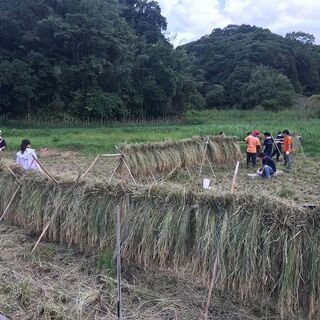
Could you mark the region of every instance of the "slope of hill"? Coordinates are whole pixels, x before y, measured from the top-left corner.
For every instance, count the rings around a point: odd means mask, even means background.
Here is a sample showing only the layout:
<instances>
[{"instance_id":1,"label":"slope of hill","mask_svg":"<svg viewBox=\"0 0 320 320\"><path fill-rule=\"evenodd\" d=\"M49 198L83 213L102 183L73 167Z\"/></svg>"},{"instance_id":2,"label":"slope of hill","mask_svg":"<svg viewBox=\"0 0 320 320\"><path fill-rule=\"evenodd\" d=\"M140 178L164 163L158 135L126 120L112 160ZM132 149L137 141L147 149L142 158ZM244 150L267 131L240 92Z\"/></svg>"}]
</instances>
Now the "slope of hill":
<instances>
[{"instance_id":1,"label":"slope of hill","mask_svg":"<svg viewBox=\"0 0 320 320\"><path fill-rule=\"evenodd\" d=\"M193 60L193 73L196 79L202 83L200 89L205 96L209 106L237 105L243 107L253 107L259 104L270 109L280 106L287 106L291 104L291 100L294 92L306 95L310 95L320 91L320 47L313 44L314 39L311 35L298 32L289 33L285 38L273 33L269 30L247 25L230 25L223 29L214 29L211 34L203 37L196 41L184 45L179 49L184 49Z\"/></svg>"},{"instance_id":2,"label":"slope of hill","mask_svg":"<svg viewBox=\"0 0 320 320\"><path fill-rule=\"evenodd\" d=\"M157 3L140 0L110 0L106 1L86 0L77 1L39 0L20 1L2 0L0 4L0 114L9 114L14 117L38 114L46 116L51 115L122 119L128 117L154 117L180 113L191 103L195 104L198 94L192 78L186 70L186 58L176 52L162 33L166 28L166 22Z\"/></svg>"}]
</instances>

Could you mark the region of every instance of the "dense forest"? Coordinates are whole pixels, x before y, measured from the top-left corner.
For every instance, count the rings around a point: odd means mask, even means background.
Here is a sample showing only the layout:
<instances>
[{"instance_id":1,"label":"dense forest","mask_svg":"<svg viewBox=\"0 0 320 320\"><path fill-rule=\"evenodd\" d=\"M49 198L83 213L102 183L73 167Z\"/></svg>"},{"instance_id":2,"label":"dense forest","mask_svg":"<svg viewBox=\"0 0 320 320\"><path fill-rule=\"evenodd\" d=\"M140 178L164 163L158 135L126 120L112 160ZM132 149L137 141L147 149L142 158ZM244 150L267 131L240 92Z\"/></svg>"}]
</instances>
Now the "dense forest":
<instances>
[{"instance_id":1,"label":"dense forest","mask_svg":"<svg viewBox=\"0 0 320 320\"><path fill-rule=\"evenodd\" d=\"M168 26L157 2L140 0L0 0L0 113L12 116L33 115L54 115L99 118L154 117L178 114L191 106L200 107L205 104L188 69L188 60L185 54L176 51L162 33Z\"/></svg>"},{"instance_id":2,"label":"dense forest","mask_svg":"<svg viewBox=\"0 0 320 320\"><path fill-rule=\"evenodd\" d=\"M214 29L211 34L203 37L199 40L182 46L192 60L194 77L198 83L198 88L205 98L208 107L222 108L229 106L244 108L252 108L261 104L265 109L278 109L292 105L295 95L312 95L320 92L320 47L314 44L315 39L313 35L301 32L291 32L284 37L274 34L268 30L247 25L230 25L223 29Z\"/></svg>"},{"instance_id":3,"label":"dense forest","mask_svg":"<svg viewBox=\"0 0 320 320\"><path fill-rule=\"evenodd\" d=\"M214 29L210 35L175 49L165 37L167 23L157 2L145 0L0 0L0 114L12 117L38 116L107 118L118 119L143 117L152 118L179 115L190 109L217 108L253 108L260 104L267 109L277 109L290 106L295 95L310 95L320 92L320 47L314 44L314 36L300 32L293 32L284 37L276 35L267 30L245 25Z\"/></svg>"}]
</instances>

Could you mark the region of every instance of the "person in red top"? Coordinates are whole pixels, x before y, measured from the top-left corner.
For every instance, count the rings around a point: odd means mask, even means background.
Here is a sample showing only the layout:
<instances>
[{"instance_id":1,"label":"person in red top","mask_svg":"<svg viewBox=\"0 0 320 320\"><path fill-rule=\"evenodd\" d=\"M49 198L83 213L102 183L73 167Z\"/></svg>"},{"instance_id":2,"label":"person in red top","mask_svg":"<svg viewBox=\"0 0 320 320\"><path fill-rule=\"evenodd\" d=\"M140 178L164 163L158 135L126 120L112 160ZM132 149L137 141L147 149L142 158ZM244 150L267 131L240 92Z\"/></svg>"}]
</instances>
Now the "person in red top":
<instances>
[{"instance_id":1,"label":"person in red top","mask_svg":"<svg viewBox=\"0 0 320 320\"><path fill-rule=\"evenodd\" d=\"M247 146L247 150L246 148L247 154L247 168L249 167L250 161L254 167L255 166L256 166L257 153L259 150L261 145L258 136L260 132L257 130L253 130L252 133L248 135L245 139Z\"/></svg>"},{"instance_id":2,"label":"person in red top","mask_svg":"<svg viewBox=\"0 0 320 320\"><path fill-rule=\"evenodd\" d=\"M286 169L290 170L292 166L292 155L291 155L293 150L292 137L290 136L289 129L288 131L287 129L283 131L284 138L283 145L284 161L284 165Z\"/></svg>"}]
</instances>

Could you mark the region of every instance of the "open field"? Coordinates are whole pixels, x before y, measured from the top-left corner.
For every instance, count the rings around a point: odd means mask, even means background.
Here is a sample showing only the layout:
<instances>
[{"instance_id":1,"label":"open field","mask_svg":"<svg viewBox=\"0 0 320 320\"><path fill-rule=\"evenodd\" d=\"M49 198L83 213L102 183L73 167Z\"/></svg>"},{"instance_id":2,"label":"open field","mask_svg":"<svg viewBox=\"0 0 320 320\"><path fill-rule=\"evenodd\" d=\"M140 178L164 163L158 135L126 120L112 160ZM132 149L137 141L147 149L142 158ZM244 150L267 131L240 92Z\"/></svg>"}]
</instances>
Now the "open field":
<instances>
[{"instance_id":1,"label":"open field","mask_svg":"<svg viewBox=\"0 0 320 320\"><path fill-rule=\"evenodd\" d=\"M27 138L31 140L34 148L54 148L77 151L83 154L88 155L115 151L115 145L126 142L128 143L161 141L167 139L176 139L189 138L193 136L215 135L222 131L227 135L237 136L243 140L247 132L257 128L262 132L267 131L271 131L274 135L280 130L287 128L293 132L300 133L303 137L304 151L310 155L320 156L320 119L306 119L300 112L294 111L289 111L276 113L272 112L238 111L214 111L209 112L198 113L194 116L189 116L185 119L185 123L167 125L163 124L155 125L154 124L148 125L114 125L106 127L72 128L24 128L16 129L2 126L1 128L8 144L9 150L18 150L21 139Z\"/></svg>"},{"instance_id":2,"label":"open field","mask_svg":"<svg viewBox=\"0 0 320 320\"><path fill-rule=\"evenodd\" d=\"M249 179L246 174L256 172L254 168L246 169L242 158L236 186L236 196L231 198L230 191L234 169L233 165L213 165L213 172L206 163L200 177L198 168L176 171L166 175L141 179L131 198L132 217L128 216L123 255L136 266L124 263L124 310L127 317L138 319L200 319L207 290L202 278L190 277L188 273L193 262L202 276L213 266L213 252L221 250L221 257L229 291L215 290L207 319L280 319L276 312L266 308L266 301L276 304L285 319L294 319L292 315L287 318L288 312L307 312L312 320L318 304L316 292L320 282L317 273L309 274L309 268L317 268L317 262L314 258L318 249L317 217L315 211L305 211L304 205L309 204L320 207L319 120L286 121L282 118L256 122L247 118L238 120L224 119L205 121L201 124L144 126L124 126L111 128L45 129L2 129L11 148L2 155L2 161L9 166L14 165L14 154L22 134L33 142L41 162L61 183L61 191L38 178L26 177L20 200L15 203L17 211L11 213L6 221L25 226L34 235L40 233L48 216L57 214L54 225L49 228L48 239L71 244L71 250L47 243L41 244L36 253L31 255L30 250L37 239L27 236L25 231L0 224L0 272L3 283L0 287L0 312L16 319L73 319L76 313L78 319L115 319L116 287L110 257L104 258L95 243L107 249L115 238L105 231L113 229L110 214L114 202L107 197L119 197L117 189L104 188L118 161L114 158L100 158L81 184L74 183L86 170L97 154L116 151L114 145L124 142L139 142L186 138L195 135L216 134L220 131L243 138L245 133L254 128L276 131L286 127L303 135L306 157L300 153L294 155L293 169L289 173L270 179ZM215 247L215 229L221 222L215 208L216 202L224 208L231 232L222 235L226 251ZM187 254L190 243L182 239L198 236L199 254L192 250ZM263 305L253 308L250 296L264 292ZM203 207L201 210L183 195L191 189ZM212 189L204 194L201 185L203 178L211 178ZM246 298L241 301L232 300L227 292L233 291ZM172 194L161 194L161 185L157 182L168 182L164 189L172 190ZM262 288L252 285L263 278L270 283ZM146 183L151 185L149 193L160 191L153 200L145 188ZM10 187L2 186L2 196L11 194ZM300 299L301 291L311 304L306 306ZM195 222L191 218L193 210L200 210ZM195 235L191 227L195 223L199 229ZM160 265L160 270L153 272L151 266ZM137 265L148 266L144 271L137 269ZM241 272L233 274L234 263ZM20 209L28 205L27 215ZM92 216L92 224L85 221L87 217ZM139 238L140 233L147 236L149 240ZM91 254L79 254L78 248ZM274 296L270 301L266 298L270 292ZM81 231L86 235L82 246ZM149 222L154 232L148 232ZM176 194L176 205L171 203ZM309 250L312 240L315 248ZM100 228L101 223L106 223L105 228ZM283 169L280 161L277 169ZM166 268L172 264L171 272Z\"/></svg>"}]
</instances>

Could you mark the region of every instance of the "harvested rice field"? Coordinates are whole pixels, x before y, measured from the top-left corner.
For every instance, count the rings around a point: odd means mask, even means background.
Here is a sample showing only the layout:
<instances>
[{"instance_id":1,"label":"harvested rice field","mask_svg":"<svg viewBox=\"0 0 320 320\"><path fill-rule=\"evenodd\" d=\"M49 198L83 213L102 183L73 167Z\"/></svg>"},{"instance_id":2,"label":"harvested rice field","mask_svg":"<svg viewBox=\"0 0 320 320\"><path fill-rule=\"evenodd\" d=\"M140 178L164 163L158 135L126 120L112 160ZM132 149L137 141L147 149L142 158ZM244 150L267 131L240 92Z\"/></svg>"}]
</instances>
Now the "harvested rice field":
<instances>
[{"instance_id":1,"label":"harvested rice field","mask_svg":"<svg viewBox=\"0 0 320 320\"><path fill-rule=\"evenodd\" d=\"M25 319L117 319L116 312L116 283L113 276L97 268L97 259L94 255L88 256L83 255L74 249L43 242L35 253L31 255L31 249L35 242L35 238L28 236L24 229L0 224L0 250L1 254L0 271L1 280L0 285L0 313L4 314L10 319L20 320ZM123 270L123 313L124 319L158 320L167 319L199 319L203 309L202 305L206 297L206 288L200 283L193 282L184 274L177 275L169 272L152 272L146 273L141 270L130 268ZM272 309L259 307L234 300L229 294L216 290L210 306L208 319L217 320L238 320L242 319L259 320L275 320L280 319Z\"/></svg>"},{"instance_id":2,"label":"harvested rice field","mask_svg":"<svg viewBox=\"0 0 320 320\"><path fill-rule=\"evenodd\" d=\"M20 189L0 225L0 275L0 312L11 319L116 319L116 287L113 258L115 221L114 212L117 205L126 207L122 214L123 308L124 319L205 319L203 312L208 293L208 287L213 278L214 288L207 319L318 319L320 306L320 277L319 258L320 242L319 221L320 189L320 165L317 159L296 153L291 171L270 179L250 179L247 174L255 172L257 168L246 169L244 160L231 139L227 148L213 137L206 156L197 160L197 144L185 140L186 150L172 151L165 159L156 153L159 147L147 145L135 148L134 152L153 152L151 157L129 154L133 150L125 146L120 149L134 177L130 175L122 163L122 173L116 172L111 182L108 181L118 164L118 157L100 157L88 173L87 170L96 157L69 151L38 150L39 161L59 183L49 182L47 177L39 174L22 174L14 165L14 155L6 152L0 174L0 208L3 213L8 202L18 185ZM230 193L236 159L241 161L234 194ZM47 232L34 254L31 250L42 230L48 224ZM203 190L202 182L204 178L210 179L211 190ZM17 175L16 181L7 168L11 168ZM279 161L277 170L284 170ZM167 147L175 149L174 144ZM87 171L85 178L80 177Z\"/></svg>"}]
</instances>

